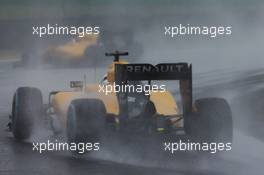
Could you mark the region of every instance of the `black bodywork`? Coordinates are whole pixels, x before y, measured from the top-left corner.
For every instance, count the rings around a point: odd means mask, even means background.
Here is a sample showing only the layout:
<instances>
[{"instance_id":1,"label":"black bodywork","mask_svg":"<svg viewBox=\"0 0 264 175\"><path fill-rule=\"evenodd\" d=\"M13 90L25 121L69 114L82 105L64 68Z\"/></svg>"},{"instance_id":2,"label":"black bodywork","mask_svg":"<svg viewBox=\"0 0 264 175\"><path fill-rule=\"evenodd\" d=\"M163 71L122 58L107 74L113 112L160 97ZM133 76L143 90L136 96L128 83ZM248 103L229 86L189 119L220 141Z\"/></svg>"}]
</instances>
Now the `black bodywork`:
<instances>
[{"instance_id":1,"label":"black bodywork","mask_svg":"<svg viewBox=\"0 0 264 175\"><path fill-rule=\"evenodd\" d=\"M192 98L192 65L187 63L164 63L155 65L147 64L115 64L115 84L120 86L128 83L132 81L147 81L151 85L151 80L179 80L180 89L180 93L182 100L183 113L181 117L184 121L184 122L189 120L185 120L191 114L193 101ZM121 129L123 124L128 123L129 115L128 92L118 92L117 95L119 104L120 114L120 123ZM106 54L106 56L115 56L115 61L119 61L119 55L128 55L128 52L121 53L116 51L115 53ZM150 104L145 107L150 109L153 105ZM164 118L163 116L158 119Z\"/></svg>"}]
</instances>

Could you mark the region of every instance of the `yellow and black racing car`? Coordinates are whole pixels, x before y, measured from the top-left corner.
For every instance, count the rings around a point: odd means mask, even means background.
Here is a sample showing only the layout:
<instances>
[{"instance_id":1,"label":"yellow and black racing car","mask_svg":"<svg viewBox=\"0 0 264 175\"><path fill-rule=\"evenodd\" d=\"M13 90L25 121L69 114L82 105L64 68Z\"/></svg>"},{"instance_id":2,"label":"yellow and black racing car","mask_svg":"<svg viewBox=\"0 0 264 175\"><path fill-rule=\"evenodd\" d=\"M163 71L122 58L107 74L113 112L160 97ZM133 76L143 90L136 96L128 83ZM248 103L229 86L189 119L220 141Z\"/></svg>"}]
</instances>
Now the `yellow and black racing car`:
<instances>
[{"instance_id":1,"label":"yellow and black racing car","mask_svg":"<svg viewBox=\"0 0 264 175\"><path fill-rule=\"evenodd\" d=\"M62 133L66 133L69 142L73 142L94 141L98 140L106 134L127 133L130 135L159 136L164 136L175 137L180 133L199 139L200 141L217 142L232 142L232 136L233 132L231 110L226 100L221 98L206 98L193 100L192 81L192 68L190 64L186 63L164 63L156 65L146 64L131 64L118 58L129 54L126 52L117 52L107 53L106 56L114 56L114 61L108 68L106 76L99 83L89 84L79 81L71 81L71 91L56 91L50 92L48 104L43 104L42 92L38 88L32 87L19 87L14 94L11 118L9 126L15 138L20 140L24 140L30 137L35 128L45 121L50 121L51 127L55 134ZM154 83L160 81L165 81L177 80L173 89L178 89L179 99L176 99L175 93L159 86L154 87ZM148 93L145 92L147 86Z\"/></svg>"}]
</instances>

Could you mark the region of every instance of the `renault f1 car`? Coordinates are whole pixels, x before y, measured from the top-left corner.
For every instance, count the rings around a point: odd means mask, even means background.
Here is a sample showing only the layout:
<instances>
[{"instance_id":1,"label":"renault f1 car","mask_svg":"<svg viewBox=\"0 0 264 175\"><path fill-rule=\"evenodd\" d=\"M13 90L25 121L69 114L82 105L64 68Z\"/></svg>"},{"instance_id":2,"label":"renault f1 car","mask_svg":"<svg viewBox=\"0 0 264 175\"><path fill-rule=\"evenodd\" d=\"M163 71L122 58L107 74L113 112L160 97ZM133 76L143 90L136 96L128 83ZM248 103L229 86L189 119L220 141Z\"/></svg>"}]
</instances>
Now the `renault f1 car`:
<instances>
[{"instance_id":1,"label":"renault f1 car","mask_svg":"<svg viewBox=\"0 0 264 175\"><path fill-rule=\"evenodd\" d=\"M103 58L105 52L114 48L122 49L127 48L133 51L138 51L131 56L136 58L142 54L143 50L143 46L134 39L134 34L132 31L126 32L114 31L104 31L104 33L90 35L86 34L83 36L78 36L58 45L51 45L43 50L35 50L30 49L25 51L22 55L20 61L14 63L13 67L32 67L42 65L52 65L56 67L84 67L105 66Z\"/></svg>"},{"instance_id":2,"label":"renault f1 car","mask_svg":"<svg viewBox=\"0 0 264 175\"><path fill-rule=\"evenodd\" d=\"M11 119L9 126L15 138L19 140L24 140L30 137L35 128L45 121L51 121L50 125L54 133L66 133L69 142L94 141L99 139L106 133L125 133L148 136L156 135L163 136L176 136L180 132L202 141L213 142L232 142L232 119L231 110L226 100L221 98L204 98L193 101L192 88L192 65L185 63L164 63L156 65L146 64L131 64L118 58L129 53L116 51L112 53L107 53L106 56L114 56L115 58L113 62L109 67L106 75L100 83L87 85L83 82L79 81L71 81L72 91L56 91L50 92L48 104L44 105L41 92L38 88L30 87L19 87L14 94L13 101ZM121 90L117 91L115 86L134 85L151 85L153 81L164 81L178 80L180 99L175 99L174 93L167 90L162 90L158 88L150 90L149 94ZM114 90L107 94L100 91L101 88L106 86L115 87Z\"/></svg>"}]
</instances>

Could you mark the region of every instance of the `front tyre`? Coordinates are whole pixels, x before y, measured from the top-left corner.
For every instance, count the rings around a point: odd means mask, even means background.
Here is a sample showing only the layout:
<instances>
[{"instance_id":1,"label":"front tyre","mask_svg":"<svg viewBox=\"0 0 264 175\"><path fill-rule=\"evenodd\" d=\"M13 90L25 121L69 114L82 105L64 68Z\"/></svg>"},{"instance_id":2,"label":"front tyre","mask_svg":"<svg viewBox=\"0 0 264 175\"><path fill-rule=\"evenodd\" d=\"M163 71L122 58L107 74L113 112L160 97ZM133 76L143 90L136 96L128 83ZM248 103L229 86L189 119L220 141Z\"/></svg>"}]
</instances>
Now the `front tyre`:
<instances>
[{"instance_id":1,"label":"front tyre","mask_svg":"<svg viewBox=\"0 0 264 175\"><path fill-rule=\"evenodd\" d=\"M30 87L21 87L17 89L13 98L12 112L11 123L11 129L14 136L17 140L24 140L29 138L32 134L33 128L39 123L40 123L43 117L43 101L41 92L39 89Z\"/></svg>"}]
</instances>

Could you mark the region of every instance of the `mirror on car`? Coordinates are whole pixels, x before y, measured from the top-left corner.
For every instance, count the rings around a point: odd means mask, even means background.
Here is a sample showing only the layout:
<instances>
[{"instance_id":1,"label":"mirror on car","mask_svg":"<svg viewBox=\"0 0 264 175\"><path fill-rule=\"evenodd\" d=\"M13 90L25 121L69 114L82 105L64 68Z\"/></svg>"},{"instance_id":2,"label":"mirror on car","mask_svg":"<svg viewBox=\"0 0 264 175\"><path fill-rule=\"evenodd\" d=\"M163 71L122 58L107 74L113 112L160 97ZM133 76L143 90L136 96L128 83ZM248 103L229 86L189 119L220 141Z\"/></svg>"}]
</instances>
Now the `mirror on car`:
<instances>
[{"instance_id":1,"label":"mirror on car","mask_svg":"<svg viewBox=\"0 0 264 175\"><path fill-rule=\"evenodd\" d=\"M73 88L83 88L83 81L71 81L70 83L70 87Z\"/></svg>"}]
</instances>

